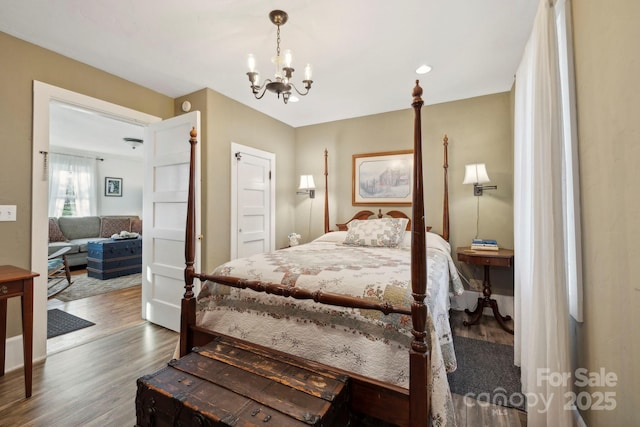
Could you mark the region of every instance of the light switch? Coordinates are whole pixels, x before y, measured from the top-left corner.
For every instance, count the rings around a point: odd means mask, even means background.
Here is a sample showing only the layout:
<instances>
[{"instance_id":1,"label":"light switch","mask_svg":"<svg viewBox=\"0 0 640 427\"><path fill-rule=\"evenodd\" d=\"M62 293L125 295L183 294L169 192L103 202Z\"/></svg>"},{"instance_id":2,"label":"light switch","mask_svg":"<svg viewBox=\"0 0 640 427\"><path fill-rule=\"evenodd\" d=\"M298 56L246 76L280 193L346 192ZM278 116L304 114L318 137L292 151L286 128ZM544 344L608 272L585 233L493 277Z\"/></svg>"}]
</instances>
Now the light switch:
<instances>
[{"instance_id":1,"label":"light switch","mask_svg":"<svg viewBox=\"0 0 640 427\"><path fill-rule=\"evenodd\" d=\"M0 205L0 221L16 221L16 215L17 209L16 205Z\"/></svg>"}]
</instances>

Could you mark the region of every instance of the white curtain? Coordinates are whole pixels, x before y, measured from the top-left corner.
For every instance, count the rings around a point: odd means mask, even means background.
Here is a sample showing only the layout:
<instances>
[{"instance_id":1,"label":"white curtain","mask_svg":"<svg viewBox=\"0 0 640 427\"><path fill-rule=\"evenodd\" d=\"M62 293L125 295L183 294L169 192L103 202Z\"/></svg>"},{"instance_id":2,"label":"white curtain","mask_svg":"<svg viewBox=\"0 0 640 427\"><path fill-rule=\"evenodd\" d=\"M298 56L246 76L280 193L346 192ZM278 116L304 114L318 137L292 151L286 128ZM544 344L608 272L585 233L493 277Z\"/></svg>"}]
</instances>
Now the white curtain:
<instances>
[{"instance_id":1,"label":"white curtain","mask_svg":"<svg viewBox=\"0 0 640 427\"><path fill-rule=\"evenodd\" d=\"M571 426L572 412L565 409L568 397L564 394L571 391L572 380L556 381L558 375L570 374L569 309L567 293L567 264L568 258L565 238L568 228L566 179L568 172L564 146L562 104L557 35L554 5L548 0L541 0L532 31L516 76L515 101L514 193L515 303L515 363L522 368L522 390L527 396L528 426Z\"/></svg>"},{"instance_id":2,"label":"white curtain","mask_svg":"<svg viewBox=\"0 0 640 427\"><path fill-rule=\"evenodd\" d=\"M96 183L97 175L96 160L79 156L49 153L49 202L48 217L58 217L62 215L67 194L67 188L72 187L74 195L75 209L74 216L84 216L97 215L97 187Z\"/></svg>"}]
</instances>

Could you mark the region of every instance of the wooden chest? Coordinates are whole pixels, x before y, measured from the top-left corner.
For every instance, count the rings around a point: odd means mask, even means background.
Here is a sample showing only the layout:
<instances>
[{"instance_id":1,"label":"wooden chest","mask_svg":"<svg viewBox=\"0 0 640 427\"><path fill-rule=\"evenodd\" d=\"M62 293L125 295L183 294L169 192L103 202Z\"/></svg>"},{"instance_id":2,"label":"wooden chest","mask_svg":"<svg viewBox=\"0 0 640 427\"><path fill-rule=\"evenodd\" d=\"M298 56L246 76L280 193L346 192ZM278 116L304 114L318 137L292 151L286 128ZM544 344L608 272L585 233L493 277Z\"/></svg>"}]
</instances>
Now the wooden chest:
<instances>
[{"instance_id":1,"label":"wooden chest","mask_svg":"<svg viewBox=\"0 0 640 427\"><path fill-rule=\"evenodd\" d=\"M137 426L261 426L265 427L314 426L348 426L347 378L313 365L284 357L274 356L263 350L225 338L219 338L206 346L198 348L181 359L171 361L165 368L137 380L136 412Z\"/></svg>"},{"instance_id":2,"label":"wooden chest","mask_svg":"<svg viewBox=\"0 0 640 427\"><path fill-rule=\"evenodd\" d=\"M111 240L88 242L87 248L88 252L87 257L87 276L100 279L108 279L141 272L142 260L142 240L138 237L137 239L121 240Z\"/></svg>"}]
</instances>

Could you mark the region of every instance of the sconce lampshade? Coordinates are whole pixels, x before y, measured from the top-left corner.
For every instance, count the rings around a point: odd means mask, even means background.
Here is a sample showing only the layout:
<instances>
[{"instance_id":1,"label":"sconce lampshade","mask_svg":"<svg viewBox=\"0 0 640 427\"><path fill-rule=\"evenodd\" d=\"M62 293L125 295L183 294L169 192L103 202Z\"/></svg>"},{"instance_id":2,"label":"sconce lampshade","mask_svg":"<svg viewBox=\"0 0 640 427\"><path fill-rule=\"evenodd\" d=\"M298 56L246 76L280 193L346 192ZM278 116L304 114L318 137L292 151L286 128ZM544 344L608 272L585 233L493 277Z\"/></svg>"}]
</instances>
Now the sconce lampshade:
<instances>
[{"instance_id":1,"label":"sconce lampshade","mask_svg":"<svg viewBox=\"0 0 640 427\"><path fill-rule=\"evenodd\" d=\"M465 166L465 176L462 184L473 184L474 196L482 196L484 190L494 190L498 187L494 185L490 186L483 186L482 184L490 182L490 180L487 173L485 164L470 164Z\"/></svg>"},{"instance_id":2,"label":"sconce lampshade","mask_svg":"<svg viewBox=\"0 0 640 427\"><path fill-rule=\"evenodd\" d=\"M465 166L465 174L463 184L481 184L490 182L487 172L485 164L470 164Z\"/></svg>"},{"instance_id":3,"label":"sconce lampshade","mask_svg":"<svg viewBox=\"0 0 640 427\"><path fill-rule=\"evenodd\" d=\"M300 175L300 182L297 194L308 194L311 199L315 198L315 185L314 180L312 175Z\"/></svg>"},{"instance_id":4,"label":"sconce lampshade","mask_svg":"<svg viewBox=\"0 0 640 427\"><path fill-rule=\"evenodd\" d=\"M301 175L300 178L299 190L310 190L315 189L315 185L314 180L312 175Z\"/></svg>"}]
</instances>

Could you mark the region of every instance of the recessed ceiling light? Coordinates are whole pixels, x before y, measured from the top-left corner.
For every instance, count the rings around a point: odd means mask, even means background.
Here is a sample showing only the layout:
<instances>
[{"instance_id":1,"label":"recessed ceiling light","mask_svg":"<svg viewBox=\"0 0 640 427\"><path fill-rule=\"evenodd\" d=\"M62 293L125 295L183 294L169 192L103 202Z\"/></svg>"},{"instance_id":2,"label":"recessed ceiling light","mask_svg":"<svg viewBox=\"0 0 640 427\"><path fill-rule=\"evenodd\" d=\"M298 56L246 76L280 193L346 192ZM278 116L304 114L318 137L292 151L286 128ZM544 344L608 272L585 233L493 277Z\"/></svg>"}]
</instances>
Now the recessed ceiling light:
<instances>
[{"instance_id":1,"label":"recessed ceiling light","mask_svg":"<svg viewBox=\"0 0 640 427\"><path fill-rule=\"evenodd\" d=\"M425 64L422 65L416 69L416 73L419 74L425 74L431 71L432 69L431 67Z\"/></svg>"},{"instance_id":2,"label":"recessed ceiling light","mask_svg":"<svg viewBox=\"0 0 640 427\"><path fill-rule=\"evenodd\" d=\"M292 102L294 103L299 101L299 98L298 97L294 95L290 95L288 102Z\"/></svg>"}]
</instances>

